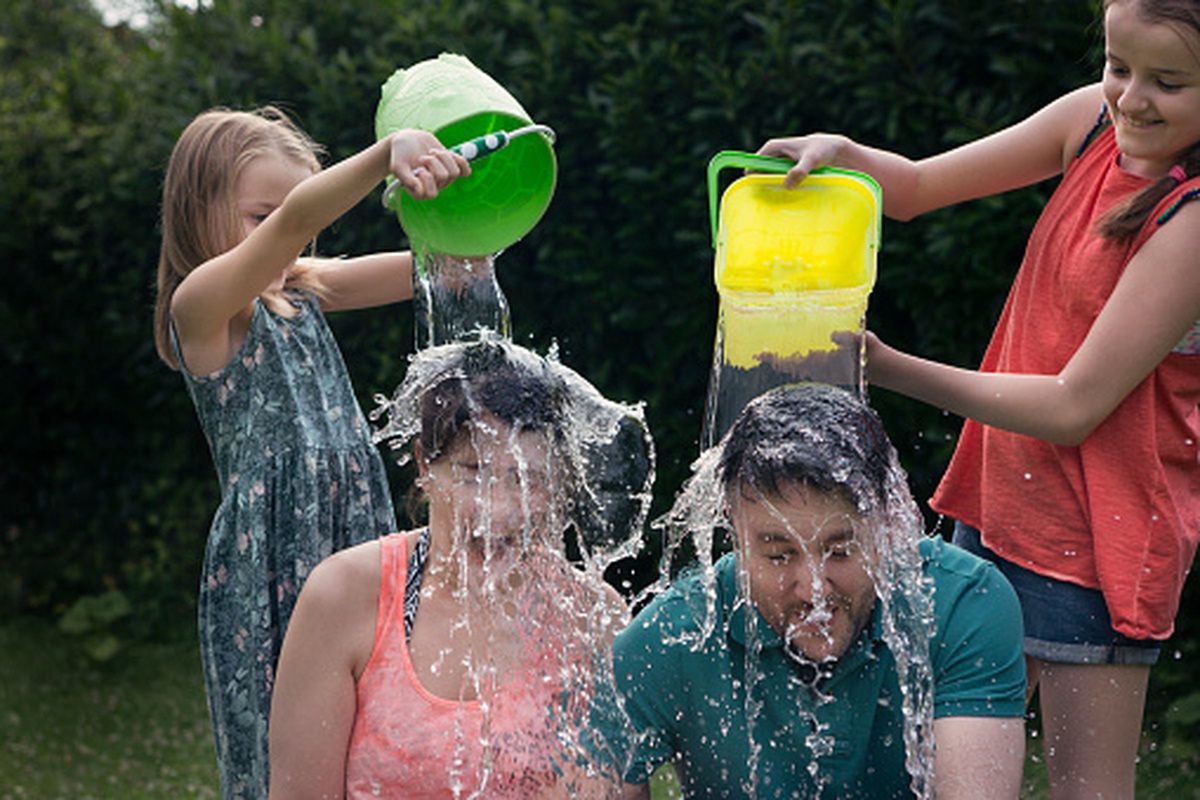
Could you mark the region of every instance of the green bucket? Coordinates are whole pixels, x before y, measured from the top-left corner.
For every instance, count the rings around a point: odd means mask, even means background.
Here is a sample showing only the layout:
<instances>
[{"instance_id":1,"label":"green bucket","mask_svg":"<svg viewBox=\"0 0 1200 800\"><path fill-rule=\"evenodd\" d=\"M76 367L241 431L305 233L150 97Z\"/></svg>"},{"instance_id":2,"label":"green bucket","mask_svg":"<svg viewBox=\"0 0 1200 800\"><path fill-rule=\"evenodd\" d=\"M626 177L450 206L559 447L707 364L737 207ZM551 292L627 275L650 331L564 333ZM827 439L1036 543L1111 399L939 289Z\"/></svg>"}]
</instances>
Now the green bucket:
<instances>
[{"instance_id":1,"label":"green bucket","mask_svg":"<svg viewBox=\"0 0 1200 800\"><path fill-rule=\"evenodd\" d=\"M392 195L388 207L396 212L414 248L458 256L485 256L498 253L518 241L535 226L548 208L556 182L556 160L550 142L541 135L516 137L504 149L472 163L472 175L445 188L432 200L415 200L399 190ZM509 131L532 124L531 119L518 102L497 82L461 55L446 53L395 72L383 86L374 126L378 139L404 127L430 131L448 148L488 134Z\"/></svg>"}]
</instances>

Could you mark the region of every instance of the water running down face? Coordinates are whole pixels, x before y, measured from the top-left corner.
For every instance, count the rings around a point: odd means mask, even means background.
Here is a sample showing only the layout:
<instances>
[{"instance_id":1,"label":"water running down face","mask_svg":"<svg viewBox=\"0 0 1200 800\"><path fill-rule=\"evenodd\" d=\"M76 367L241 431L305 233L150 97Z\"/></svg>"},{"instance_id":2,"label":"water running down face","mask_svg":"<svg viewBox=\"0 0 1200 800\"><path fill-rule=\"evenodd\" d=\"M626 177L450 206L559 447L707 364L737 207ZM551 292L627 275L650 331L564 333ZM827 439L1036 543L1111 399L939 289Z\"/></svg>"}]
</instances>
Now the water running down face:
<instances>
[{"instance_id":1,"label":"water running down face","mask_svg":"<svg viewBox=\"0 0 1200 800\"><path fill-rule=\"evenodd\" d=\"M825 492L799 484L790 484L778 494L765 495L752 489L739 491L730 498L730 516L736 532L741 567L745 570L751 601L772 629L783 638L794 654L817 663L841 658L866 625L875 603L875 589L860 542L867 526L851 504L838 493Z\"/></svg>"},{"instance_id":2,"label":"water running down face","mask_svg":"<svg viewBox=\"0 0 1200 800\"><path fill-rule=\"evenodd\" d=\"M485 414L462 427L459 434L447 450L425 466L425 489L430 501L430 519L452 520L454 543L464 543L472 560L504 559L537 549L549 543L554 533L556 515L552 513L556 482L550 468L549 446L545 432L520 431L492 415Z\"/></svg>"},{"instance_id":3,"label":"water running down face","mask_svg":"<svg viewBox=\"0 0 1200 800\"><path fill-rule=\"evenodd\" d=\"M872 555L879 547L874 528L887 492L893 452L878 416L854 394L823 384L798 384L775 389L747 404L719 448L717 471L728 519L732 523L749 599L773 630L786 640L794 655L816 662L837 659L844 654L870 619L876 596Z\"/></svg>"}]
</instances>

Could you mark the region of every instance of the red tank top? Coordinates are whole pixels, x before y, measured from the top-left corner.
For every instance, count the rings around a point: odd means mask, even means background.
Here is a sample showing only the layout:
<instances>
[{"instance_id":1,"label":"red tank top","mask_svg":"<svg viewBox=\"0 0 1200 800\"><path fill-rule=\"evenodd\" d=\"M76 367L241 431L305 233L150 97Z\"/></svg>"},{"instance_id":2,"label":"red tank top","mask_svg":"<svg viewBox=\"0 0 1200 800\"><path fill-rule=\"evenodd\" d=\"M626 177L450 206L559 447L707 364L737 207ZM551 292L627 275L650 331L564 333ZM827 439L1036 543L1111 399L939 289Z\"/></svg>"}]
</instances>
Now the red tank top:
<instances>
[{"instance_id":1,"label":"red tank top","mask_svg":"<svg viewBox=\"0 0 1200 800\"><path fill-rule=\"evenodd\" d=\"M1038 573L1103 591L1115 630L1137 639L1166 639L1172 632L1184 581L1195 554L1200 533L1200 463L1198 459L1200 380L1200 357L1194 348L1182 345L1164 359L1079 446L1061 446L967 420L948 470L930 503L935 510L977 527L985 544L1007 560ZM1164 212L1196 194L1197 179L1186 182L1165 198L1133 241L1117 245L1095 234L1096 221L1117 203L1143 187L1147 180L1120 169L1114 132L1106 128L1069 167L1032 232L1022 264L981 365L984 372L1057 374L1078 348L1133 255L1162 223Z\"/></svg>"}]
</instances>

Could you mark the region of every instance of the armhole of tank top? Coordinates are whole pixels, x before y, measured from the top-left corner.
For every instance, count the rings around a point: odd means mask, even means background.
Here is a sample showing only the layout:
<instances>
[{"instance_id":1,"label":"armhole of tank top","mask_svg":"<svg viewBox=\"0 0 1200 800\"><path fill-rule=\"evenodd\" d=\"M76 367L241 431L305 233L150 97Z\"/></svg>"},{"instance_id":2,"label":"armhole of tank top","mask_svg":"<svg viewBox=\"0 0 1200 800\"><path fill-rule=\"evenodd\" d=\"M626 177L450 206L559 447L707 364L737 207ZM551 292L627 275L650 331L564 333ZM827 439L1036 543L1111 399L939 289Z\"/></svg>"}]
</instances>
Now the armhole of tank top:
<instances>
[{"instance_id":1,"label":"armhole of tank top","mask_svg":"<svg viewBox=\"0 0 1200 800\"><path fill-rule=\"evenodd\" d=\"M1185 191L1160 214L1156 220L1156 226L1161 226L1167 223L1184 205L1200 196L1200 187L1193 187Z\"/></svg>"},{"instance_id":2,"label":"armhole of tank top","mask_svg":"<svg viewBox=\"0 0 1200 800\"><path fill-rule=\"evenodd\" d=\"M169 336L181 371L194 383L201 384L217 380L225 376L231 366L245 355L252 337L250 333L259 322L261 316L265 311L265 307L260 298L255 297L253 301L254 307L245 338L224 366L205 375L197 375L186 365L172 316L168 313Z\"/></svg>"},{"instance_id":3,"label":"armhole of tank top","mask_svg":"<svg viewBox=\"0 0 1200 800\"><path fill-rule=\"evenodd\" d=\"M391 617L390 611L396 601L396 591L383 591L385 585L395 586L394 574L398 569L402 580L405 573L407 558L407 545L406 534L400 533L379 538L380 578L372 645L370 654L356 680L359 683L373 668L379 651L380 643L384 640ZM404 588L402 584L399 592L400 602L403 603ZM389 542L393 535L397 543L393 548Z\"/></svg>"},{"instance_id":4,"label":"armhole of tank top","mask_svg":"<svg viewBox=\"0 0 1200 800\"><path fill-rule=\"evenodd\" d=\"M1077 160L1110 124L1110 120L1106 103L1101 105L1101 109L1092 127L1086 135L1077 149L1073 160Z\"/></svg>"},{"instance_id":5,"label":"armhole of tank top","mask_svg":"<svg viewBox=\"0 0 1200 800\"><path fill-rule=\"evenodd\" d=\"M1200 185L1185 190L1160 213L1155 219L1153 230L1156 230L1171 220L1184 205L1200 197ZM1176 355L1191 356L1200 355L1200 318L1194 322L1192 327L1175 346L1169 355ZM1196 181L1197 176L1187 180L1184 184Z\"/></svg>"}]
</instances>

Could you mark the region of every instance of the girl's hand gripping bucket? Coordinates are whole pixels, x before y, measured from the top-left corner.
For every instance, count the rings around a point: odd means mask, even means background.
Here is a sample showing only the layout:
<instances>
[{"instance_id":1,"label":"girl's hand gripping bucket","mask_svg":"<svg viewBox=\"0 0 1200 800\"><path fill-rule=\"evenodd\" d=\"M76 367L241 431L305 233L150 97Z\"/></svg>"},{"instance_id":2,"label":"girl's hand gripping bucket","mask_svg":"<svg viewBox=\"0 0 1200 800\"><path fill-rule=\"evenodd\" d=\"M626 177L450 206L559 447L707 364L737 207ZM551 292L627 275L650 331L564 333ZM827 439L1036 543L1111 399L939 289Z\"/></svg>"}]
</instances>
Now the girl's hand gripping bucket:
<instances>
[{"instance_id":1,"label":"girl's hand gripping bucket","mask_svg":"<svg viewBox=\"0 0 1200 800\"><path fill-rule=\"evenodd\" d=\"M445 188L432 200L415 201L403 192L393 192L386 202L397 212L414 250L466 257L491 256L514 244L536 225L547 209L555 187L557 170L550 137L542 135L501 137L499 152L472 163L472 175ZM444 54L395 72L383 86L374 124L378 139L402 128L416 128L432 132L446 147L488 141L489 135L531 128L531 119L519 103L497 82L461 55Z\"/></svg>"},{"instance_id":2,"label":"girl's hand gripping bucket","mask_svg":"<svg viewBox=\"0 0 1200 800\"><path fill-rule=\"evenodd\" d=\"M876 181L863 173L833 168L816 169L795 189L784 189L783 174L795 164L789 160L728 151L717 154L708 166L709 201L715 251L714 278L719 297L719 312L703 435L705 448L718 442L748 401L777 385L805 381L824 382L863 394L863 329L869 294L874 284L881 226L881 190ZM718 213L717 181L720 170L731 167L748 168L777 174L748 174L735 181L722 195Z\"/></svg>"}]
</instances>

